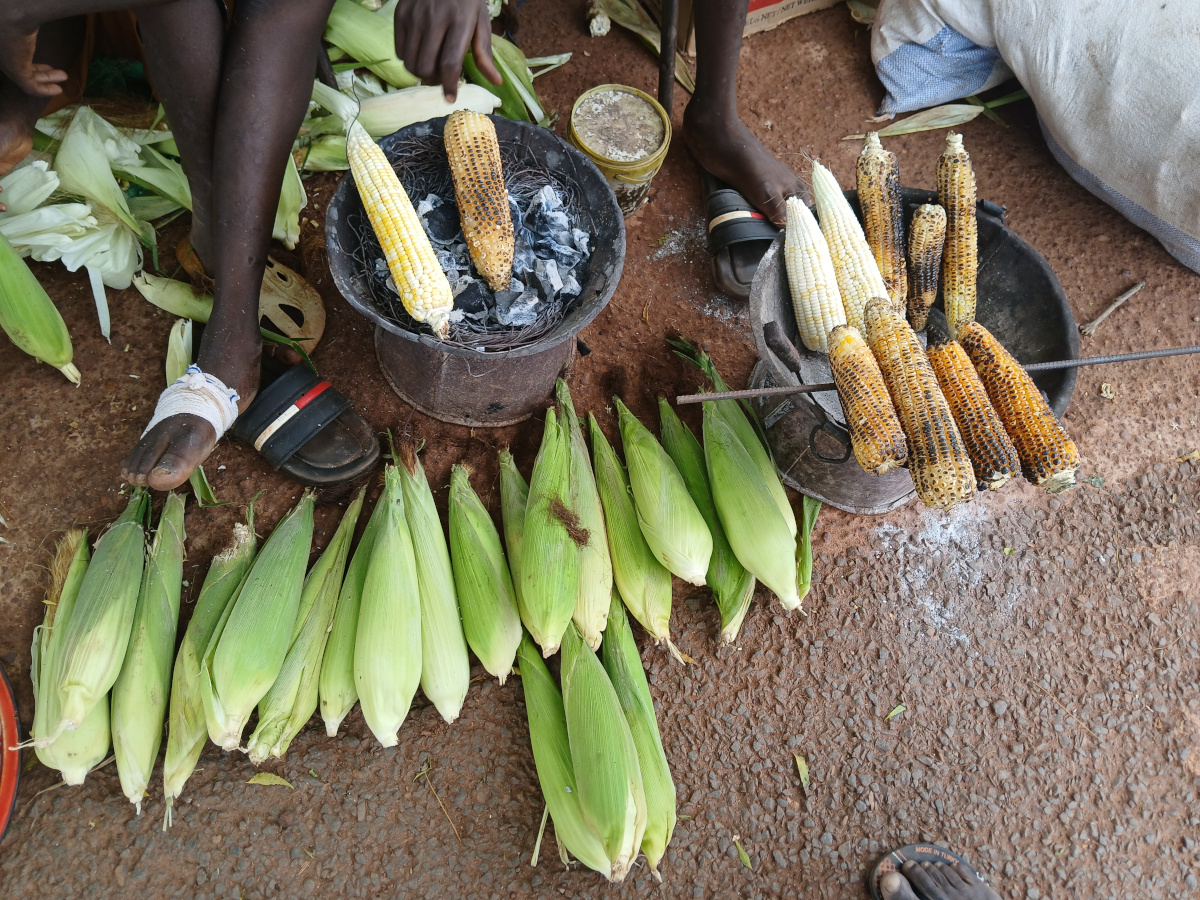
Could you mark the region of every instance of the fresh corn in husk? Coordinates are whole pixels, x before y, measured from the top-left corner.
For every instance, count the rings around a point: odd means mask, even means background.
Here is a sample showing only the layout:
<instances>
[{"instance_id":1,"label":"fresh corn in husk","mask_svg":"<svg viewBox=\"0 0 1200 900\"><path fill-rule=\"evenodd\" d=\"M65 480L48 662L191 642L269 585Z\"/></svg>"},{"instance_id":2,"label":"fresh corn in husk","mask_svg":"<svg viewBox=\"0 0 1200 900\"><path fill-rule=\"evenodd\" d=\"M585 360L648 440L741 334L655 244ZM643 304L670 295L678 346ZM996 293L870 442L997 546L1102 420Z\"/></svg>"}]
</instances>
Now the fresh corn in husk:
<instances>
[{"instance_id":1,"label":"fresh corn in husk","mask_svg":"<svg viewBox=\"0 0 1200 900\"><path fill-rule=\"evenodd\" d=\"M449 501L449 529L452 566L466 640L486 671L495 676L504 684L512 667L523 633L513 584L498 533L489 513L471 487L468 469L460 464L452 467Z\"/></svg>"},{"instance_id":2,"label":"fresh corn in husk","mask_svg":"<svg viewBox=\"0 0 1200 900\"><path fill-rule=\"evenodd\" d=\"M62 643L56 663L57 686L61 707L59 719L36 744L47 746L64 731L77 730L98 703L104 702L119 674L128 644L139 592L145 559L145 537L143 525L150 499L144 489L135 488L126 509L97 542L73 608L61 636Z\"/></svg>"},{"instance_id":3,"label":"fresh corn in husk","mask_svg":"<svg viewBox=\"0 0 1200 900\"><path fill-rule=\"evenodd\" d=\"M184 498L172 492L168 495L145 567L129 643L120 672L112 691L111 723L114 754L123 791L139 814L161 743L164 719L167 711L182 584L184 545Z\"/></svg>"},{"instance_id":4,"label":"fresh corn in husk","mask_svg":"<svg viewBox=\"0 0 1200 900\"><path fill-rule=\"evenodd\" d=\"M603 643L603 664L626 718L637 753L647 812L646 826L640 846L656 879L661 881L658 865L671 838L676 822L676 792L661 739L648 683L639 653L621 603L613 601Z\"/></svg>"},{"instance_id":5,"label":"fresh corn in husk","mask_svg":"<svg viewBox=\"0 0 1200 900\"><path fill-rule=\"evenodd\" d=\"M713 500L702 447L689 428L682 422L666 400L660 397L659 404L663 447L676 465L712 536L713 550L706 576L706 582L712 591L721 614L721 640L725 643L734 643L754 596L755 579L738 560L721 525Z\"/></svg>"},{"instance_id":6,"label":"fresh corn in husk","mask_svg":"<svg viewBox=\"0 0 1200 900\"><path fill-rule=\"evenodd\" d=\"M597 485L604 512L615 583L621 598L631 613L656 641L667 644L673 653L677 653L671 641L669 627L672 598L671 575L651 551L639 527L632 494L624 467L598 425L593 415L588 415Z\"/></svg>"},{"instance_id":7,"label":"fresh corn in husk","mask_svg":"<svg viewBox=\"0 0 1200 900\"><path fill-rule=\"evenodd\" d=\"M61 708L57 689L56 666L62 643L62 634L71 615L90 559L86 529L78 529L67 533L59 542L51 568L52 586L47 598L44 622L34 630L31 652L32 663L30 672L35 698L35 709L32 733L38 759L45 765L59 771L67 785L81 785L90 770L103 760L108 751L110 739L109 703L99 702L76 730L63 732L52 744L42 747L36 744L59 719Z\"/></svg>"},{"instance_id":8,"label":"fresh corn in husk","mask_svg":"<svg viewBox=\"0 0 1200 900\"><path fill-rule=\"evenodd\" d=\"M612 865L599 838L584 818L570 748L562 694L549 672L536 645L526 636L521 641L518 653L530 737L539 783L552 821L558 845L585 865L611 879Z\"/></svg>"},{"instance_id":9,"label":"fresh corn in husk","mask_svg":"<svg viewBox=\"0 0 1200 900\"><path fill-rule=\"evenodd\" d=\"M823 503L808 495L802 495L802 506L801 529L798 542L797 569L797 577L800 601L803 601L811 589L813 560L811 536Z\"/></svg>"},{"instance_id":10,"label":"fresh corn in husk","mask_svg":"<svg viewBox=\"0 0 1200 900\"><path fill-rule=\"evenodd\" d=\"M302 618L297 618L298 632L292 642L279 675L258 706L258 723L247 744L247 753L254 764L259 765L270 756L280 758L285 754L291 742L316 711L322 659L334 617L353 533L362 506L365 489L362 489L348 508L328 545L305 579L300 605Z\"/></svg>"},{"instance_id":11,"label":"fresh corn in husk","mask_svg":"<svg viewBox=\"0 0 1200 900\"><path fill-rule=\"evenodd\" d=\"M588 542L589 536L570 506L571 460L570 434L551 408L546 414L542 444L536 459L531 479L520 554L518 599L523 623L547 657L556 652L574 611L579 585L579 548Z\"/></svg>"},{"instance_id":12,"label":"fresh corn in husk","mask_svg":"<svg viewBox=\"0 0 1200 900\"><path fill-rule=\"evenodd\" d=\"M164 796L166 803L164 831L172 824L173 802L194 770L208 735L200 683L200 670L202 657L250 568L256 548L253 526L253 502L247 511L247 522L234 524L232 544L212 559L175 661L171 687L167 740L163 768Z\"/></svg>"},{"instance_id":13,"label":"fresh corn in husk","mask_svg":"<svg viewBox=\"0 0 1200 900\"><path fill-rule=\"evenodd\" d=\"M331 9L325 28L324 39L344 51L384 81L398 88L406 88L418 84L419 80L409 72L396 56L393 18L369 10L354 0L336 0Z\"/></svg>"},{"instance_id":14,"label":"fresh corn in husk","mask_svg":"<svg viewBox=\"0 0 1200 900\"><path fill-rule=\"evenodd\" d=\"M236 750L250 715L278 677L295 634L305 572L312 540L314 495L306 490L299 503L280 521L257 555L223 624L215 631L201 663L201 687L207 725L211 739L225 750Z\"/></svg>"},{"instance_id":15,"label":"fresh corn in husk","mask_svg":"<svg viewBox=\"0 0 1200 900\"><path fill-rule=\"evenodd\" d=\"M373 546L362 593L354 655L355 683L364 718L371 731L385 748L398 744L397 734L408 712L420 680L422 659L421 606L414 550L405 514L405 505L399 473L394 465L385 469L385 491L378 503L385 505L385 513Z\"/></svg>"},{"instance_id":16,"label":"fresh corn in husk","mask_svg":"<svg viewBox=\"0 0 1200 900\"><path fill-rule=\"evenodd\" d=\"M420 598L422 659L420 680L422 691L438 710L447 723L454 723L460 712L470 683L470 666L447 542L428 482L415 449L406 443L401 449L399 470L403 492L405 514L414 550Z\"/></svg>"},{"instance_id":17,"label":"fresh corn in husk","mask_svg":"<svg viewBox=\"0 0 1200 900\"><path fill-rule=\"evenodd\" d=\"M604 522L604 517L586 441L566 383L561 377L555 388L561 416L564 416L570 435L571 473L570 508L578 514L581 526L588 531L588 541L579 550L579 581L573 617L585 640L594 651L599 649L603 631L607 623L613 583L612 568Z\"/></svg>"},{"instance_id":18,"label":"fresh corn in husk","mask_svg":"<svg viewBox=\"0 0 1200 900\"><path fill-rule=\"evenodd\" d=\"M618 696L602 664L572 623L564 634L561 679L568 738L583 818L598 836L612 867L611 881L620 882L627 874L641 846L647 822L647 808L636 746Z\"/></svg>"},{"instance_id":19,"label":"fresh corn in husk","mask_svg":"<svg viewBox=\"0 0 1200 900\"><path fill-rule=\"evenodd\" d=\"M529 487L508 449L499 451L500 485L503 535L514 591L514 597L519 603L520 591L520 566L522 554L524 525L528 501Z\"/></svg>"},{"instance_id":20,"label":"fresh corn in husk","mask_svg":"<svg viewBox=\"0 0 1200 900\"><path fill-rule=\"evenodd\" d=\"M489 113L500 104L499 99L485 89L473 84L460 84L455 102L446 102L441 85L421 85L359 99L341 92L314 80L311 100L335 115L306 119L305 124L309 137L343 133L350 121L357 120L372 138L377 140L410 125L447 115L457 110L469 110L478 113ZM341 169L347 168L344 140L328 142L333 146L341 146ZM294 155L298 163L305 159L302 150Z\"/></svg>"},{"instance_id":21,"label":"fresh corn in husk","mask_svg":"<svg viewBox=\"0 0 1200 900\"><path fill-rule=\"evenodd\" d=\"M45 290L24 261L4 236L0 234L0 327L20 350L60 370L73 384L79 385L81 378L79 371L72 363L73 350L69 334L64 321Z\"/></svg>"},{"instance_id":22,"label":"fresh corn in husk","mask_svg":"<svg viewBox=\"0 0 1200 900\"><path fill-rule=\"evenodd\" d=\"M639 525L650 549L669 571L691 584L704 585L713 545L712 538L674 463L653 435L628 409L619 398L613 398L619 413L622 442Z\"/></svg>"}]
</instances>

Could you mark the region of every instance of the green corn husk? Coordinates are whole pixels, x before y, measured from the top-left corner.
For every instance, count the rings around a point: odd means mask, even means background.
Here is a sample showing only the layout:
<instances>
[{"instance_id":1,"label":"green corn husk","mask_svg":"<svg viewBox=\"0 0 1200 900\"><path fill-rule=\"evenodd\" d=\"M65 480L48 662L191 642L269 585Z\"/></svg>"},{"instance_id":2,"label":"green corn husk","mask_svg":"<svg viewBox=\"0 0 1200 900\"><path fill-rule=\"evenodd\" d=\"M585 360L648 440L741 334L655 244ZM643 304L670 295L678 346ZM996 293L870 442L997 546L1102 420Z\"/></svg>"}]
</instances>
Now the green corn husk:
<instances>
[{"instance_id":1,"label":"green corn husk","mask_svg":"<svg viewBox=\"0 0 1200 900\"><path fill-rule=\"evenodd\" d=\"M640 529L632 495L624 467L598 425L593 415L589 414L589 425L597 485L604 513L615 584L622 600L631 613L656 641L665 643L675 652L670 636L669 626L672 598L671 574L652 553Z\"/></svg>"},{"instance_id":2,"label":"green corn husk","mask_svg":"<svg viewBox=\"0 0 1200 900\"><path fill-rule=\"evenodd\" d=\"M0 327L20 350L59 370L76 386L82 380L79 372L72 362L73 350L69 334L61 315L36 277L4 236L0 234Z\"/></svg>"},{"instance_id":3,"label":"green corn husk","mask_svg":"<svg viewBox=\"0 0 1200 900\"><path fill-rule=\"evenodd\" d=\"M412 87L420 81L408 71L396 56L393 22L391 18L369 10L354 0L336 0L330 12L324 33L325 40L344 51L383 80L397 88Z\"/></svg>"},{"instance_id":4,"label":"green corn husk","mask_svg":"<svg viewBox=\"0 0 1200 900\"><path fill-rule=\"evenodd\" d=\"M778 597L786 610L796 609L800 604L796 580L796 543L768 490L756 475L750 455L724 418L717 414L710 400L704 403L703 429L705 458L715 505L723 528L739 562Z\"/></svg>"},{"instance_id":5,"label":"green corn husk","mask_svg":"<svg viewBox=\"0 0 1200 900\"><path fill-rule=\"evenodd\" d=\"M401 447L402 465L398 467L403 491L405 514L414 549L420 598L422 660L420 682L423 693L434 705L447 723L454 723L461 710L470 684L470 665L447 542L428 482L415 450L410 444Z\"/></svg>"},{"instance_id":6,"label":"green corn husk","mask_svg":"<svg viewBox=\"0 0 1200 900\"><path fill-rule=\"evenodd\" d=\"M164 798L166 802L164 831L172 824L174 798L180 796L184 785L194 770L208 735L200 680L201 659L213 636L228 610L250 568L257 547L253 529L253 501L247 511L247 522L234 524L232 543L212 559L175 661L172 679L168 723L168 733L163 768Z\"/></svg>"},{"instance_id":7,"label":"green corn husk","mask_svg":"<svg viewBox=\"0 0 1200 900\"><path fill-rule=\"evenodd\" d=\"M797 577L800 601L803 601L811 589L813 564L811 536L822 506L821 501L807 495L802 495L801 524L798 546L797 569Z\"/></svg>"},{"instance_id":8,"label":"green corn husk","mask_svg":"<svg viewBox=\"0 0 1200 900\"><path fill-rule=\"evenodd\" d=\"M565 420L570 438L571 473L570 484L570 508L578 514L582 528L586 529L589 535L587 543L579 549L579 580L573 618L591 649L598 650L607 621L612 591L613 577L603 513L586 441L566 382L561 378L557 380L556 393L561 415Z\"/></svg>"},{"instance_id":9,"label":"green corn husk","mask_svg":"<svg viewBox=\"0 0 1200 900\"><path fill-rule=\"evenodd\" d=\"M689 583L703 586L712 552L712 537L675 464L653 435L627 408L619 398L613 398L619 413L622 443L639 525L648 545L657 558L671 572Z\"/></svg>"},{"instance_id":10,"label":"green corn husk","mask_svg":"<svg viewBox=\"0 0 1200 900\"><path fill-rule=\"evenodd\" d=\"M129 641L145 560L145 534L143 524L149 505L149 496L143 488L135 488L126 509L97 542L72 611L63 631L60 655L56 661L57 685L61 710L60 719L38 743L47 746L64 731L76 730L98 703L103 702L119 675Z\"/></svg>"},{"instance_id":11,"label":"green corn husk","mask_svg":"<svg viewBox=\"0 0 1200 900\"><path fill-rule=\"evenodd\" d=\"M569 743L566 716L562 695L533 641L526 636L521 641L518 653L531 744L539 782L560 847L591 869L611 879L613 863L607 856L599 838L584 818Z\"/></svg>"},{"instance_id":12,"label":"green corn husk","mask_svg":"<svg viewBox=\"0 0 1200 900\"><path fill-rule=\"evenodd\" d=\"M294 636L312 538L314 494L307 490L299 502L278 524L254 560L239 591L205 651L201 668L201 687L207 725L211 739L225 750L236 750L249 717L278 677Z\"/></svg>"},{"instance_id":13,"label":"green corn husk","mask_svg":"<svg viewBox=\"0 0 1200 900\"><path fill-rule=\"evenodd\" d=\"M406 519L402 486L396 466L390 465L385 469L385 491L379 502L386 506L384 519L376 536L363 586L354 653L355 683L364 718L371 731L385 748L398 744L397 734L406 717L420 680L422 659L421 608L414 550Z\"/></svg>"},{"instance_id":14,"label":"green corn husk","mask_svg":"<svg viewBox=\"0 0 1200 900\"><path fill-rule=\"evenodd\" d=\"M702 447L691 431L681 420L665 399L660 397L659 404L663 447L675 463L691 496L709 528L713 541L713 550L706 576L706 582L712 591L721 614L721 640L725 643L734 643L754 596L755 578L738 561L721 524L713 501Z\"/></svg>"},{"instance_id":15,"label":"green corn husk","mask_svg":"<svg viewBox=\"0 0 1200 900\"><path fill-rule=\"evenodd\" d=\"M522 627L514 588L498 533L491 517L471 486L468 469L461 464L452 467L449 501L449 529L453 576L459 600L466 640L486 671L505 683L522 640Z\"/></svg>"},{"instance_id":16,"label":"green corn husk","mask_svg":"<svg viewBox=\"0 0 1200 900\"><path fill-rule=\"evenodd\" d=\"M607 858L612 861L611 881L620 882L629 871L641 845L647 821L647 809L636 746L616 692L600 660L584 641L572 623L564 634L561 679L569 745L583 817L600 840Z\"/></svg>"},{"instance_id":17,"label":"green corn husk","mask_svg":"<svg viewBox=\"0 0 1200 900\"><path fill-rule=\"evenodd\" d=\"M269 757L282 758L291 742L316 711L321 663L331 628L345 571L349 548L365 495L365 487L358 494L347 509L331 540L305 580L300 606L307 611L288 652L278 677L258 706L258 724L247 744L247 753L254 764L259 765Z\"/></svg>"},{"instance_id":18,"label":"green corn husk","mask_svg":"<svg viewBox=\"0 0 1200 900\"><path fill-rule=\"evenodd\" d=\"M163 725L167 710L182 588L184 546L184 498L172 491L167 497L146 563L129 642L120 673L111 691L111 721L114 755L123 791L139 815L162 740Z\"/></svg>"},{"instance_id":19,"label":"green corn husk","mask_svg":"<svg viewBox=\"0 0 1200 900\"><path fill-rule=\"evenodd\" d=\"M523 623L547 657L556 652L573 613L579 582L579 546L585 539L577 517L570 508L570 438L552 409L547 410L542 444L536 459L531 479L520 555L518 600Z\"/></svg>"},{"instance_id":20,"label":"green corn husk","mask_svg":"<svg viewBox=\"0 0 1200 900\"><path fill-rule=\"evenodd\" d=\"M662 743L647 680L639 653L621 603L612 602L608 625L603 642L603 663L626 718L637 753L647 811L646 827L640 846L656 879L662 881L657 868L671 838L676 822L676 792Z\"/></svg>"},{"instance_id":21,"label":"green corn husk","mask_svg":"<svg viewBox=\"0 0 1200 900\"><path fill-rule=\"evenodd\" d=\"M33 631L31 675L35 699L35 711L32 732L38 759L45 765L59 771L66 785L81 785L89 771L103 760L109 748L110 736L108 702L98 703L75 731L64 731L51 745L40 747L36 744L60 718L61 708L57 688L56 667L62 644L62 634L71 616L90 559L86 529L78 529L67 533L59 542L51 568L52 586L47 598L44 622Z\"/></svg>"},{"instance_id":22,"label":"green corn husk","mask_svg":"<svg viewBox=\"0 0 1200 900\"><path fill-rule=\"evenodd\" d=\"M336 736L339 726L358 700L354 677L354 655L362 593L376 537L386 517L387 509L385 504L377 503L352 557L342 584L334 617L321 666L319 681L319 695L320 711L329 737Z\"/></svg>"},{"instance_id":23,"label":"green corn husk","mask_svg":"<svg viewBox=\"0 0 1200 900\"><path fill-rule=\"evenodd\" d=\"M500 485L503 533L509 568L512 578L515 599L519 602L520 592L520 566L522 553L524 526L528 500L529 488L527 483L517 467L510 451L506 449L499 452Z\"/></svg>"}]
</instances>

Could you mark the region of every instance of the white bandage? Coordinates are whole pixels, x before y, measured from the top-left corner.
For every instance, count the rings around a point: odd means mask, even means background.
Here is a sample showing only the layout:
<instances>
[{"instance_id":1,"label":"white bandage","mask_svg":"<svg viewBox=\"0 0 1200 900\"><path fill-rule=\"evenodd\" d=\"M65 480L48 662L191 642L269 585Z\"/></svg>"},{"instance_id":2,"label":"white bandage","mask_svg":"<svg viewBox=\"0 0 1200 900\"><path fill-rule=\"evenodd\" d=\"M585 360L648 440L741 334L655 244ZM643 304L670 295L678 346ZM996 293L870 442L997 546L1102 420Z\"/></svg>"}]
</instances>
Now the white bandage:
<instances>
[{"instance_id":1,"label":"white bandage","mask_svg":"<svg viewBox=\"0 0 1200 900\"><path fill-rule=\"evenodd\" d=\"M202 372L199 367L193 364L187 367L185 374L163 391L158 400L153 417L143 432L143 436L160 422L170 417L183 414L198 416L211 424L216 431L218 439L232 426L239 413L238 408L239 394L213 375Z\"/></svg>"}]
</instances>

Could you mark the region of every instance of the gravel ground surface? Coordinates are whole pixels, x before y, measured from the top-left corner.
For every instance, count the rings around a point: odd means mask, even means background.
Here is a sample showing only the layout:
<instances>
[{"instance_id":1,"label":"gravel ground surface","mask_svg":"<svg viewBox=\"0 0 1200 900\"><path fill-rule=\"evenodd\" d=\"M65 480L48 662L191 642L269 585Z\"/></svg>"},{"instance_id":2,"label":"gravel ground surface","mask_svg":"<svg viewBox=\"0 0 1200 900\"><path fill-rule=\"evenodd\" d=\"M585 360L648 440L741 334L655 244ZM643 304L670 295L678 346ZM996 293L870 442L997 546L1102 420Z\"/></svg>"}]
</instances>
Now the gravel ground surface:
<instances>
[{"instance_id":1,"label":"gravel ground surface","mask_svg":"<svg viewBox=\"0 0 1200 900\"><path fill-rule=\"evenodd\" d=\"M1200 460L1177 461L1200 444L1195 420L1200 361L1189 358L1083 370L1065 424L1079 444L1089 482L1055 499L1022 482L946 516L912 506L875 519L824 511L816 529L815 585L803 617L760 595L734 648L717 648L718 615L707 593L678 583L671 632L697 663L684 669L638 634L679 796L680 820L657 886L642 866L618 889L588 871L565 871L548 836L537 869L528 866L543 807L530 754L520 682L473 684L460 720L451 728L419 697L396 749L380 750L356 710L336 741L315 720L269 769L293 787L245 785L254 770L244 756L207 748L165 835L159 784L137 819L110 764L73 789L35 763L25 773L14 821L0 849L0 893L7 897L145 896L190 898L508 896L861 897L872 865L891 846L933 839L965 854L1010 897L1168 898L1197 895L1200 768L1200 519ZM98 339L86 280L49 266L37 269L68 319L85 383L77 390L0 344L0 515L0 662L16 684L24 723L33 718L27 656L54 536L72 524L103 525L119 512L117 470L159 392L169 318L130 292L112 293L113 345ZM1086 355L1195 343L1200 330L1200 280L1054 166L1027 102L1003 109L1006 128L981 118L963 129L979 175L980 195L1008 205L1010 225L1051 261L1082 323L1138 279L1149 285L1082 345ZM615 390L649 423L657 394L689 393L699 381L663 344L676 329L705 344L735 387L744 383L755 358L745 309L716 294L709 275L696 167L677 140L645 209L629 221L629 261L613 303L582 336L593 352L575 361L570 379L578 407L595 409L612 438L616 420L602 409ZM881 99L867 56L868 37L840 5L746 40L741 75L742 112L750 127L784 160L806 174L805 156L819 156L849 185L858 146L839 138L860 130ZM307 227L300 253L279 255L318 284L331 314L316 362L375 426L405 429L430 441L425 466L443 504L450 463L467 460L484 500L498 513L495 452L508 443L527 472L541 431L539 421L490 432L447 426L413 413L388 389L373 360L369 330L335 294L322 258L318 228ZM625 33L590 41L581 27L582 2L524 4L521 39L530 55L575 50L571 63L537 82L550 107L564 113L587 86L617 80L654 91L655 62ZM226 508L188 511L188 575L194 586L257 490L264 535L299 495L246 448L223 443L206 468ZM942 135L894 139L906 185L930 185ZM344 500L332 495L318 511L317 543L324 547ZM337 179L323 176L309 185L317 219ZM813 781L802 788L793 755L806 757ZM181 232L165 232L164 255ZM677 129L686 94L676 93Z\"/></svg>"}]
</instances>

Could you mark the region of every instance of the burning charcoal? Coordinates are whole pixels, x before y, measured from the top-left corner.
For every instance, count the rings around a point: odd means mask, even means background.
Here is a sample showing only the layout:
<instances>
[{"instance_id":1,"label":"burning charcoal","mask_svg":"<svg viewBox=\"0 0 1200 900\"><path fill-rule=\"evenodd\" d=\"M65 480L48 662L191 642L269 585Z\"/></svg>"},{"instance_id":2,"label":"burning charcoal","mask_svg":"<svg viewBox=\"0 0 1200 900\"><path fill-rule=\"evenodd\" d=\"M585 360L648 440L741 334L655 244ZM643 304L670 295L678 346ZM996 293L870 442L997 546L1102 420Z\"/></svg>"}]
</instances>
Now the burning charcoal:
<instances>
[{"instance_id":1,"label":"burning charcoal","mask_svg":"<svg viewBox=\"0 0 1200 900\"><path fill-rule=\"evenodd\" d=\"M485 283L477 280L464 278L459 282L460 290L454 295L454 307L468 313L486 312L489 300L491 295Z\"/></svg>"},{"instance_id":2,"label":"burning charcoal","mask_svg":"<svg viewBox=\"0 0 1200 900\"><path fill-rule=\"evenodd\" d=\"M430 239L434 244L444 247L462 240L461 226L457 208L454 204L441 203L422 218L422 223Z\"/></svg>"},{"instance_id":3,"label":"burning charcoal","mask_svg":"<svg viewBox=\"0 0 1200 900\"><path fill-rule=\"evenodd\" d=\"M443 201L435 194L430 193L418 203L417 208L418 216L422 217L426 216L429 212L443 205Z\"/></svg>"},{"instance_id":4,"label":"burning charcoal","mask_svg":"<svg viewBox=\"0 0 1200 900\"><path fill-rule=\"evenodd\" d=\"M536 321L539 301L536 291L528 290L509 304L502 307L499 302L499 295L497 295L497 317L501 324L510 327L524 327L532 324Z\"/></svg>"},{"instance_id":5,"label":"burning charcoal","mask_svg":"<svg viewBox=\"0 0 1200 900\"><path fill-rule=\"evenodd\" d=\"M523 282L514 277L510 281L509 291L514 292L518 295L525 292L525 286Z\"/></svg>"},{"instance_id":6,"label":"burning charcoal","mask_svg":"<svg viewBox=\"0 0 1200 900\"><path fill-rule=\"evenodd\" d=\"M542 289L543 295L550 298L554 297L563 287L563 283L558 271L557 263L552 259L547 260L537 259L535 266L535 275Z\"/></svg>"},{"instance_id":7,"label":"burning charcoal","mask_svg":"<svg viewBox=\"0 0 1200 900\"><path fill-rule=\"evenodd\" d=\"M568 272L563 282L563 287L560 293L562 297L571 297L578 296L581 290L581 287L575 277L574 272Z\"/></svg>"},{"instance_id":8,"label":"burning charcoal","mask_svg":"<svg viewBox=\"0 0 1200 900\"><path fill-rule=\"evenodd\" d=\"M589 247L590 235L586 232L577 228L573 228L572 233L574 246L585 256L589 253Z\"/></svg>"}]
</instances>

